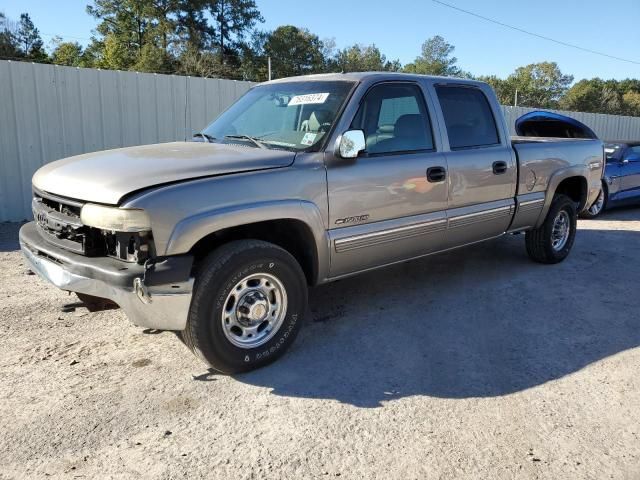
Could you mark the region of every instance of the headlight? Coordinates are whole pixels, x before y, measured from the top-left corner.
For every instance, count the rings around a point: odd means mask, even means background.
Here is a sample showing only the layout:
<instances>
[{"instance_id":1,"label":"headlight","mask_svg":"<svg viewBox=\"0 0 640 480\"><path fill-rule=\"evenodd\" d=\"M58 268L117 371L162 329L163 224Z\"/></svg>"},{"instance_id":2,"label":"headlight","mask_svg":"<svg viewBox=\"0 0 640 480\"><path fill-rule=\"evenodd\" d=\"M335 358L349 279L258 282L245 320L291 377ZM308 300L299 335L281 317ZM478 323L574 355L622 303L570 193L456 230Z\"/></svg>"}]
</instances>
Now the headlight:
<instances>
[{"instance_id":1,"label":"headlight","mask_svg":"<svg viewBox=\"0 0 640 480\"><path fill-rule=\"evenodd\" d=\"M126 209L114 207L108 207L92 204L85 204L81 210L80 217L83 224L89 226L101 229L122 232L138 232L151 230L150 218L144 210L138 209Z\"/></svg>"}]
</instances>

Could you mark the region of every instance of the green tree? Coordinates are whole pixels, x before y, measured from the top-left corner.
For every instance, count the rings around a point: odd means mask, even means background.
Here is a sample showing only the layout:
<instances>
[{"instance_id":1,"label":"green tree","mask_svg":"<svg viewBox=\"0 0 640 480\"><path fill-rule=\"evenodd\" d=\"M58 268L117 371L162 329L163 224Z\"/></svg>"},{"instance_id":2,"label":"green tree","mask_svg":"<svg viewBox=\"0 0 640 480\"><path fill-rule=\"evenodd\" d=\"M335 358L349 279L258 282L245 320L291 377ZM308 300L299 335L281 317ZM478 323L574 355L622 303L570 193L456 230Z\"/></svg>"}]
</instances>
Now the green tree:
<instances>
[{"instance_id":1,"label":"green tree","mask_svg":"<svg viewBox=\"0 0 640 480\"><path fill-rule=\"evenodd\" d=\"M625 106L625 114L633 116L640 116L640 91L632 91L630 90L623 94L623 102Z\"/></svg>"},{"instance_id":2,"label":"green tree","mask_svg":"<svg viewBox=\"0 0 640 480\"><path fill-rule=\"evenodd\" d=\"M97 35L88 49L91 56L95 57L95 63L103 68L130 69L145 71L168 72L173 71L173 47L178 38L177 34L179 18L179 8L184 4L177 0L95 0L87 8L87 12L100 21L96 29Z\"/></svg>"},{"instance_id":3,"label":"green tree","mask_svg":"<svg viewBox=\"0 0 640 480\"><path fill-rule=\"evenodd\" d=\"M280 78L289 76L302 75L325 71L325 59L323 53L323 45L319 37L305 29L288 25L279 27L269 34L264 45L264 54L272 58L272 70L274 78Z\"/></svg>"},{"instance_id":4,"label":"green tree","mask_svg":"<svg viewBox=\"0 0 640 480\"><path fill-rule=\"evenodd\" d=\"M457 65L457 58L452 55L455 49L455 47L447 42L442 36L438 35L428 39L423 43L420 55L412 63L405 65L404 70L405 72L422 74L448 76L460 76L464 73Z\"/></svg>"},{"instance_id":5,"label":"green tree","mask_svg":"<svg viewBox=\"0 0 640 480\"><path fill-rule=\"evenodd\" d=\"M143 47L153 44L162 50L162 65L165 66L167 58L169 55L169 50L176 36L178 20L178 12L181 4L179 0L153 0L149 8L149 14L151 18L151 26L154 38L150 41L147 41ZM153 51L150 46L146 50L145 56L147 56ZM152 55L158 56L157 51Z\"/></svg>"},{"instance_id":6,"label":"green tree","mask_svg":"<svg viewBox=\"0 0 640 480\"><path fill-rule=\"evenodd\" d=\"M180 2L177 10L176 25L176 31L182 50L200 51L210 46L214 33L214 29L209 25L205 15L207 0L179 0Z\"/></svg>"},{"instance_id":7,"label":"green tree","mask_svg":"<svg viewBox=\"0 0 640 480\"><path fill-rule=\"evenodd\" d=\"M607 102L604 102L603 91L605 86L605 82L599 78L595 78L590 80L585 79L578 82L569 89L560 101L560 107L565 110L569 110L587 112L606 111L610 113L617 109L612 105L606 105ZM609 102L611 102L611 97L609 94Z\"/></svg>"},{"instance_id":8,"label":"green tree","mask_svg":"<svg viewBox=\"0 0 640 480\"><path fill-rule=\"evenodd\" d=\"M490 77L489 83L493 83L500 101L505 104L513 104L516 92L518 92L518 105L539 108L558 108L560 101L573 81L573 76L563 74L555 62L542 62L518 68L504 80L498 80L494 77Z\"/></svg>"},{"instance_id":9,"label":"green tree","mask_svg":"<svg viewBox=\"0 0 640 480\"><path fill-rule=\"evenodd\" d=\"M527 106L549 108L553 108L558 106L558 102L567 91L574 78L572 75L567 75L563 74L558 66L556 62L540 62L542 63L532 64L518 68L507 80L508 85L515 95L515 89L518 89L519 104Z\"/></svg>"},{"instance_id":10,"label":"green tree","mask_svg":"<svg viewBox=\"0 0 640 480\"><path fill-rule=\"evenodd\" d=\"M514 101L514 97L515 91L513 91L507 81L507 80L499 78L495 75L488 76L482 76L476 77L477 80L485 82L489 84L493 88L500 103L504 105L513 105Z\"/></svg>"},{"instance_id":11,"label":"green tree","mask_svg":"<svg viewBox=\"0 0 640 480\"><path fill-rule=\"evenodd\" d=\"M76 42L59 42L51 53L51 59L53 64L68 66L80 66L82 62L82 56L83 50L81 45Z\"/></svg>"},{"instance_id":12,"label":"green tree","mask_svg":"<svg viewBox=\"0 0 640 480\"><path fill-rule=\"evenodd\" d=\"M628 79L620 81L614 80L605 80L598 78L584 79L572 86L561 100L560 105L563 109L587 112L625 115L640 115L638 100L640 96L640 80Z\"/></svg>"},{"instance_id":13,"label":"green tree","mask_svg":"<svg viewBox=\"0 0 640 480\"><path fill-rule=\"evenodd\" d=\"M94 0L93 4L87 6L87 12L99 21L96 31L105 38L109 35L116 37L129 48L138 52L142 49L147 35L151 28L151 10L152 4L151 0Z\"/></svg>"},{"instance_id":14,"label":"green tree","mask_svg":"<svg viewBox=\"0 0 640 480\"><path fill-rule=\"evenodd\" d=\"M39 30L35 26L28 13L21 13L17 30L15 34L15 39L18 46L21 51L23 56L38 61L46 61L48 57L43 47L43 42L40 36Z\"/></svg>"},{"instance_id":15,"label":"green tree","mask_svg":"<svg viewBox=\"0 0 640 480\"><path fill-rule=\"evenodd\" d=\"M227 58L224 64L220 64L218 54L210 51L198 51L192 48L183 51L178 58L177 65L177 73L184 75L196 76L208 78L223 78L230 79L259 80L261 81L265 79L247 78L242 77L242 71L239 57Z\"/></svg>"},{"instance_id":16,"label":"green tree","mask_svg":"<svg viewBox=\"0 0 640 480\"><path fill-rule=\"evenodd\" d=\"M269 37L270 33L261 31L254 31L250 40L240 43L240 52L241 62L239 70L240 76L243 80L258 81L264 81L268 79L268 61L264 49L266 42Z\"/></svg>"},{"instance_id":17,"label":"green tree","mask_svg":"<svg viewBox=\"0 0 640 480\"><path fill-rule=\"evenodd\" d=\"M168 64L170 61L167 56L164 48L156 46L152 43L146 43L143 47L131 69L141 72L163 72L172 71Z\"/></svg>"},{"instance_id":18,"label":"green tree","mask_svg":"<svg viewBox=\"0 0 640 480\"><path fill-rule=\"evenodd\" d=\"M0 12L0 57L7 58L13 58L21 56L21 52L17 45L16 35L17 29L16 23L7 18L3 12Z\"/></svg>"},{"instance_id":19,"label":"green tree","mask_svg":"<svg viewBox=\"0 0 640 480\"><path fill-rule=\"evenodd\" d=\"M242 47L245 36L259 22L264 21L253 0L94 0L87 8L87 12L99 21L94 39L86 51L86 56L94 58L97 65L107 68L134 69L144 71L177 71L181 73L211 75L215 74L227 78L239 78L240 72ZM214 69L210 62L212 53L217 56L219 66Z\"/></svg>"},{"instance_id":20,"label":"green tree","mask_svg":"<svg viewBox=\"0 0 640 480\"><path fill-rule=\"evenodd\" d=\"M256 24L265 21L256 5L255 0L210 0L209 5L210 12L216 23L215 42L220 58L220 63L224 63L226 55L236 55L238 44L243 40L246 33L255 27Z\"/></svg>"},{"instance_id":21,"label":"green tree","mask_svg":"<svg viewBox=\"0 0 640 480\"><path fill-rule=\"evenodd\" d=\"M129 43L123 42L115 33L109 33L104 40L103 48L101 50L97 66L101 68L117 70L127 70L133 66L140 52L132 52L129 47Z\"/></svg>"},{"instance_id":22,"label":"green tree","mask_svg":"<svg viewBox=\"0 0 640 480\"><path fill-rule=\"evenodd\" d=\"M400 68L399 60L392 61L388 61L385 55L374 45L367 45L356 44L338 52L335 61L336 67L343 72L383 71L398 71Z\"/></svg>"}]
</instances>

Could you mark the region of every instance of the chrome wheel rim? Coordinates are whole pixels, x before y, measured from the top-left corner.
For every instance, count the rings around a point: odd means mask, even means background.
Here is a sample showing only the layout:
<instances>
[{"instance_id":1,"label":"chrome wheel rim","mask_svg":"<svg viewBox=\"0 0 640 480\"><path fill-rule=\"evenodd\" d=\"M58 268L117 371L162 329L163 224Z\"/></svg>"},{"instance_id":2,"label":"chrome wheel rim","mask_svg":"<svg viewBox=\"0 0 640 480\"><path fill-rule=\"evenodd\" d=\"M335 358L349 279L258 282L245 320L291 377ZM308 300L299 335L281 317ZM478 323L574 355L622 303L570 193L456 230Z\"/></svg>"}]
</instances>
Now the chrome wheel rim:
<instances>
[{"instance_id":1,"label":"chrome wheel rim","mask_svg":"<svg viewBox=\"0 0 640 480\"><path fill-rule=\"evenodd\" d=\"M269 341L277 332L281 326L286 315L287 305L287 298L286 291L282 283L274 275L263 273L257 273L245 277L235 285L226 298L222 312L221 319L223 331L227 339L234 345L240 348L249 349L258 347Z\"/></svg>"},{"instance_id":2,"label":"chrome wheel rim","mask_svg":"<svg viewBox=\"0 0 640 480\"><path fill-rule=\"evenodd\" d=\"M565 210L561 210L556 216L553 223L551 238L552 244L552 248L557 251L562 250L567 243L570 233L570 229L571 227L569 214Z\"/></svg>"},{"instance_id":3,"label":"chrome wheel rim","mask_svg":"<svg viewBox=\"0 0 640 480\"><path fill-rule=\"evenodd\" d=\"M596 215L600 213L604 204L604 192L602 189L598 197L592 206L588 210L591 215Z\"/></svg>"}]
</instances>

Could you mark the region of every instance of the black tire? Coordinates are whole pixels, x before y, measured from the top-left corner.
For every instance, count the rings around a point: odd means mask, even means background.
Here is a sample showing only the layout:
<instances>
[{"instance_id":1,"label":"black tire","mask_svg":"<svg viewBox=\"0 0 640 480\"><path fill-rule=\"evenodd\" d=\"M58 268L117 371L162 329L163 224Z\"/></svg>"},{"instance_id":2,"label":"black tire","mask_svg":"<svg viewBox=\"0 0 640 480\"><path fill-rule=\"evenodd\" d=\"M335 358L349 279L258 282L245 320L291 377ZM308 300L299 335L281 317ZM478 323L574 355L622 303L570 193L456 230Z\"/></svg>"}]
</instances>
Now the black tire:
<instances>
[{"instance_id":1,"label":"black tire","mask_svg":"<svg viewBox=\"0 0 640 480\"><path fill-rule=\"evenodd\" d=\"M555 196L550 207L544 222L540 227L526 232L525 240L527 253L531 259L537 262L547 264L554 264L563 261L568 255L573 245L575 238L577 222L576 206L574 201L566 195L559 194ZM558 245L559 248L554 248L552 237L554 222L563 210L568 216L568 222L569 228L568 237L563 245Z\"/></svg>"},{"instance_id":2,"label":"black tire","mask_svg":"<svg viewBox=\"0 0 640 480\"><path fill-rule=\"evenodd\" d=\"M602 205L599 211L594 211L593 207L598 202L599 198L587 209L579 214L580 218L590 219L594 218L598 216L603 212L604 212L607 206L608 192L606 184L603 182L601 191L600 195L604 196L602 200Z\"/></svg>"},{"instance_id":3,"label":"black tire","mask_svg":"<svg viewBox=\"0 0 640 480\"><path fill-rule=\"evenodd\" d=\"M307 289L305 276L300 266L293 256L283 249L271 243L255 240L237 240L221 246L206 257L199 268L196 277L193 296L186 328L181 334L182 340L194 353L215 370L225 374L245 372L264 366L280 357L294 341L307 308ZM270 339L255 348L234 345L227 335L231 335L228 328L223 327L223 310L228 311L228 297L239 282L251 275L265 273L277 279L286 291L286 313Z\"/></svg>"}]
</instances>

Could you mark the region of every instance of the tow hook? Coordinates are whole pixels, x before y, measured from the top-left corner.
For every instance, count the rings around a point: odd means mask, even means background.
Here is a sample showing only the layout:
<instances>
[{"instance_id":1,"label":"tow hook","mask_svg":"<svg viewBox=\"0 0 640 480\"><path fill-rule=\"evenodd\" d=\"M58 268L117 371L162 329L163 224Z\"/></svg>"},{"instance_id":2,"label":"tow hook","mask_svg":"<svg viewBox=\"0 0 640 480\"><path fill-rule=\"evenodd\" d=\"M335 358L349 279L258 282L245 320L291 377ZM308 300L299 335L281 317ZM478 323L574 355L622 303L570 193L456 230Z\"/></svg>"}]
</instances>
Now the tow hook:
<instances>
[{"instance_id":1,"label":"tow hook","mask_svg":"<svg viewBox=\"0 0 640 480\"><path fill-rule=\"evenodd\" d=\"M143 278L138 277L134 279L134 290L136 294L141 301L146 304L151 304L151 298L146 287L143 282Z\"/></svg>"},{"instance_id":2,"label":"tow hook","mask_svg":"<svg viewBox=\"0 0 640 480\"><path fill-rule=\"evenodd\" d=\"M143 277L136 277L134 280L134 290L140 301L146 304L151 304L152 300L147 288L144 283L147 273L153 266L153 262L147 260L144 265L145 268Z\"/></svg>"}]
</instances>

